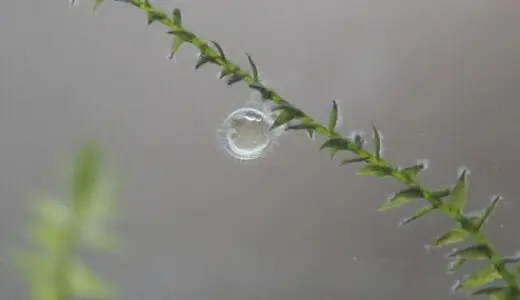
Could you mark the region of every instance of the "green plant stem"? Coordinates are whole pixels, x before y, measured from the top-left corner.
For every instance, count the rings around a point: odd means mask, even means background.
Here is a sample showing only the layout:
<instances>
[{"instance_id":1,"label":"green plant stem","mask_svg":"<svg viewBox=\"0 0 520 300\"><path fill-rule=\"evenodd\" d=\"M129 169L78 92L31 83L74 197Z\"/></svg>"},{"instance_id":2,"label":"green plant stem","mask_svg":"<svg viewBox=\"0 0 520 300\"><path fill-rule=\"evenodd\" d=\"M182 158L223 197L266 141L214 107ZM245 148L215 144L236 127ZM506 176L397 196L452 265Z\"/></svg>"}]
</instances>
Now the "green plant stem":
<instances>
[{"instance_id":1,"label":"green plant stem","mask_svg":"<svg viewBox=\"0 0 520 300\"><path fill-rule=\"evenodd\" d=\"M415 179L410 178L407 174L384 159L376 157L363 147L353 146L348 150L360 158L365 158L365 162L392 167L394 170L390 176L410 187L416 187L421 189L424 193L424 197L432 206L436 207L444 214L456 222L467 231L476 243L486 246L490 249L489 259L508 286L516 292L520 292L514 274L507 269L503 257L487 238L468 217L457 211L454 211L438 197L434 196L432 190L425 187ZM258 84L250 73L242 69L236 64L221 56L214 50L194 34L190 32L182 26L177 25L166 13L154 7L146 1L140 0L131 0L130 3L146 12L153 12L161 15L156 19L171 30L189 32L191 37L184 41L193 45L199 49L201 53L212 58L214 64L218 65L223 69L237 75L241 76L243 81L249 84ZM333 130L329 130L326 126L322 125L306 114L304 114L302 118L309 122L316 124L315 131L323 136L328 138L335 137L342 137L339 133ZM269 93L269 100L277 104L290 104L275 91L264 86Z\"/></svg>"}]
</instances>

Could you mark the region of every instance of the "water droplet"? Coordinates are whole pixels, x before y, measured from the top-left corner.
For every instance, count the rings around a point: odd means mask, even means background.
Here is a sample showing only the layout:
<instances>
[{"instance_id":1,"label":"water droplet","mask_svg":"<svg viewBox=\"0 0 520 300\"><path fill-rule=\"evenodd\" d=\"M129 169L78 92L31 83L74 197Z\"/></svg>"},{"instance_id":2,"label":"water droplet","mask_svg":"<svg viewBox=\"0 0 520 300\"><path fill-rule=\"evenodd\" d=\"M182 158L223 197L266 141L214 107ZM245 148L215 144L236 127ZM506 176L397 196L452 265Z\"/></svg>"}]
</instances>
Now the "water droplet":
<instances>
[{"instance_id":1,"label":"water droplet","mask_svg":"<svg viewBox=\"0 0 520 300\"><path fill-rule=\"evenodd\" d=\"M224 143L225 150L234 157L241 160L251 160L261 157L264 152L272 142L275 134L275 133L269 130L274 121L268 114L259 109L247 107L238 109L229 114L224 121L220 130Z\"/></svg>"}]
</instances>

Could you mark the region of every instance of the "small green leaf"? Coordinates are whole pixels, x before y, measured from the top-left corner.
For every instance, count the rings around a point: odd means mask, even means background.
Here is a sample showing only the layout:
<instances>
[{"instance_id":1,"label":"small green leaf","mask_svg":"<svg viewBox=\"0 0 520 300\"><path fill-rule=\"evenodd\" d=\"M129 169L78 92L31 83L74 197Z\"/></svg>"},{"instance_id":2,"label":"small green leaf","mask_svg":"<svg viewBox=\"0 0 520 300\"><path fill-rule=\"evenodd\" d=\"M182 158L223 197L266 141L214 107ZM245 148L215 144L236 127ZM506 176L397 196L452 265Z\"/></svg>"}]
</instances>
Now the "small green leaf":
<instances>
[{"instance_id":1,"label":"small green leaf","mask_svg":"<svg viewBox=\"0 0 520 300\"><path fill-rule=\"evenodd\" d=\"M451 195L451 190L449 189L441 189L433 191L431 193L433 197L438 198L440 199L448 196Z\"/></svg>"},{"instance_id":2,"label":"small green leaf","mask_svg":"<svg viewBox=\"0 0 520 300\"><path fill-rule=\"evenodd\" d=\"M367 158L354 157L354 158L345 159L341 161L341 163L337 166L345 166L343 165L354 163L366 161Z\"/></svg>"},{"instance_id":3,"label":"small green leaf","mask_svg":"<svg viewBox=\"0 0 520 300\"><path fill-rule=\"evenodd\" d=\"M169 53L168 59L172 60L175 56L176 54L184 43L184 42L180 37L176 36L175 35L172 39L172 42L170 54Z\"/></svg>"},{"instance_id":4,"label":"small green leaf","mask_svg":"<svg viewBox=\"0 0 520 300\"><path fill-rule=\"evenodd\" d=\"M452 274L454 273L461 268L463 264L467 262L468 260L464 258L456 258L450 262L448 269L448 274Z\"/></svg>"},{"instance_id":5,"label":"small green leaf","mask_svg":"<svg viewBox=\"0 0 520 300\"><path fill-rule=\"evenodd\" d=\"M216 41L212 41L210 42L214 45L222 59L225 61L227 61L227 59L221 46Z\"/></svg>"},{"instance_id":6,"label":"small green leaf","mask_svg":"<svg viewBox=\"0 0 520 300\"><path fill-rule=\"evenodd\" d=\"M314 138L313 137L317 127L319 127L319 124L313 123L299 123L301 124L289 125L286 127L286 131L293 130L306 130L310 139Z\"/></svg>"},{"instance_id":7,"label":"small green leaf","mask_svg":"<svg viewBox=\"0 0 520 300\"><path fill-rule=\"evenodd\" d=\"M257 82L255 82L250 84L249 83L249 87L260 92L262 96L262 99L266 100L272 98L272 92L261 84Z\"/></svg>"},{"instance_id":8,"label":"small green leaf","mask_svg":"<svg viewBox=\"0 0 520 300\"><path fill-rule=\"evenodd\" d=\"M334 132L335 129L337 124L338 118L338 108L337 103L336 101L332 101L333 104L332 109L330 113L329 122L329 129L328 127L329 132Z\"/></svg>"},{"instance_id":9,"label":"small green leaf","mask_svg":"<svg viewBox=\"0 0 520 300\"><path fill-rule=\"evenodd\" d=\"M488 246L484 245L474 245L461 249L456 249L451 252L447 254L447 257L461 259L461 258L465 259L478 260L485 260L490 258L491 256L491 251Z\"/></svg>"},{"instance_id":10,"label":"small green leaf","mask_svg":"<svg viewBox=\"0 0 520 300\"><path fill-rule=\"evenodd\" d=\"M467 170L463 169L465 170L462 170L457 182L452 191L451 198L449 204L451 208L458 212L462 212L463 209L467 201Z\"/></svg>"},{"instance_id":11,"label":"small green leaf","mask_svg":"<svg viewBox=\"0 0 520 300\"><path fill-rule=\"evenodd\" d=\"M227 84L230 86L242 80L243 80L244 77L240 74L234 73L234 75L233 73L229 79L228 78Z\"/></svg>"},{"instance_id":12,"label":"small green leaf","mask_svg":"<svg viewBox=\"0 0 520 300\"><path fill-rule=\"evenodd\" d=\"M454 292L463 288L473 288L482 286L501 278L500 274L492 264L488 266L479 270L473 274L456 283L453 288Z\"/></svg>"},{"instance_id":13,"label":"small green leaf","mask_svg":"<svg viewBox=\"0 0 520 300\"><path fill-rule=\"evenodd\" d=\"M457 227L445 233L437 238L435 244L434 242L434 247L437 248L451 244L454 244L462 241L466 239L469 235L469 233L465 230L463 228Z\"/></svg>"},{"instance_id":14,"label":"small green leaf","mask_svg":"<svg viewBox=\"0 0 520 300\"><path fill-rule=\"evenodd\" d=\"M331 148L338 151L343 150L349 150L352 142L349 140L345 138L332 138L328 140L320 147L320 151L327 148Z\"/></svg>"},{"instance_id":15,"label":"small green leaf","mask_svg":"<svg viewBox=\"0 0 520 300\"><path fill-rule=\"evenodd\" d=\"M361 135L362 134L356 133L353 136L354 143L355 143L358 148L363 148L365 144L365 141Z\"/></svg>"},{"instance_id":16,"label":"small green leaf","mask_svg":"<svg viewBox=\"0 0 520 300\"><path fill-rule=\"evenodd\" d=\"M233 73L230 69L223 68L220 72L219 75L219 79L222 79L227 76Z\"/></svg>"},{"instance_id":17,"label":"small green leaf","mask_svg":"<svg viewBox=\"0 0 520 300\"><path fill-rule=\"evenodd\" d=\"M472 293L473 296L485 296L489 297L490 300L517 300L519 299L518 294L515 290L510 287L506 286L490 286L492 287L488 287L480 289Z\"/></svg>"},{"instance_id":18,"label":"small green leaf","mask_svg":"<svg viewBox=\"0 0 520 300\"><path fill-rule=\"evenodd\" d=\"M271 127L270 130L272 130L281 126L291 121L295 118L295 115L289 110L283 110L277 117Z\"/></svg>"},{"instance_id":19,"label":"small green leaf","mask_svg":"<svg viewBox=\"0 0 520 300\"><path fill-rule=\"evenodd\" d=\"M148 9L147 14L147 24L150 25L156 21L160 20L167 17L165 13L159 10L155 9Z\"/></svg>"},{"instance_id":20,"label":"small green leaf","mask_svg":"<svg viewBox=\"0 0 520 300\"><path fill-rule=\"evenodd\" d=\"M173 18L173 22L176 26L181 27L182 27L182 16L181 12L179 8L175 8L172 13Z\"/></svg>"},{"instance_id":21,"label":"small green leaf","mask_svg":"<svg viewBox=\"0 0 520 300\"><path fill-rule=\"evenodd\" d=\"M430 212L436 209L438 209L434 206L425 206L427 207L423 207L417 211L411 216L406 218L399 223L399 226L403 226L424 216Z\"/></svg>"},{"instance_id":22,"label":"small green leaf","mask_svg":"<svg viewBox=\"0 0 520 300\"><path fill-rule=\"evenodd\" d=\"M361 175L370 176L380 177L391 176L394 170L393 168L389 166L373 165L367 165L357 172L357 175Z\"/></svg>"},{"instance_id":23,"label":"small green leaf","mask_svg":"<svg viewBox=\"0 0 520 300\"><path fill-rule=\"evenodd\" d=\"M259 82L259 79L258 70L255 64L250 55L246 53L245 55L246 55L250 64L252 70L252 74L254 82Z\"/></svg>"},{"instance_id":24,"label":"small green leaf","mask_svg":"<svg viewBox=\"0 0 520 300\"><path fill-rule=\"evenodd\" d=\"M414 199L423 198L423 192L421 188L415 187L404 189L395 194L386 201L378 210L380 212L390 210L401 206L407 204L410 200Z\"/></svg>"},{"instance_id":25,"label":"small green leaf","mask_svg":"<svg viewBox=\"0 0 520 300\"><path fill-rule=\"evenodd\" d=\"M199 58L195 66L196 71L198 69L205 64L211 62L213 62L213 58L207 55L201 53L199 56Z\"/></svg>"},{"instance_id":26,"label":"small green leaf","mask_svg":"<svg viewBox=\"0 0 520 300\"><path fill-rule=\"evenodd\" d=\"M484 210L481 217L476 221L476 229L480 229L485 223L496 208L499 202L503 199L502 197L497 195L493 197L488 205Z\"/></svg>"},{"instance_id":27,"label":"small green leaf","mask_svg":"<svg viewBox=\"0 0 520 300\"><path fill-rule=\"evenodd\" d=\"M412 166L404 168L402 171L403 172L413 179L414 178L422 171L426 169L427 165L426 161L421 161L416 164Z\"/></svg>"},{"instance_id":28,"label":"small green leaf","mask_svg":"<svg viewBox=\"0 0 520 300\"><path fill-rule=\"evenodd\" d=\"M372 122L373 137L374 149L374 155L378 161L381 157L382 152L381 137L380 132Z\"/></svg>"},{"instance_id":29,"label":"small green leaf","mask_svg":"<svg viewBox=\"0 0 520 300\"><path fill-rule=\"evenodd\" d=\"M168 33L176 36L186 42L191 42L196 36L192 33L188 31L183 29L178 29L180 30L174 30L168 31Z\"/></svg>"},{"instance_id":30,"label":"small green leaf","mask_svg":"<svg viewBox=\"0 0 520 300\"><path fill-rule=\"evenodd\" d=\"M103 4L104 0L95 0L94 9L95 10L96 10L101 6L99 5Z\"/></svg>"}]
</instances>

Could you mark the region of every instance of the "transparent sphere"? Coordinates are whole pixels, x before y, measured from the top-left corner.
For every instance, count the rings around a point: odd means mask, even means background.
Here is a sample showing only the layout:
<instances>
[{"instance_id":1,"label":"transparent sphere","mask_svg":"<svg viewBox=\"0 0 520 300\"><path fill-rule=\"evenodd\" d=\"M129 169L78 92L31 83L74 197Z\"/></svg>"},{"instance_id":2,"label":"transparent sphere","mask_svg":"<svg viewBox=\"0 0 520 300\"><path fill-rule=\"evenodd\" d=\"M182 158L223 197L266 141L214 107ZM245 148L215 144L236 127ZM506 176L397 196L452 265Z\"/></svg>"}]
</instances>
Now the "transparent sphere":
<instances>
[{"instance_id":1,"label":"transparent sphere","mask_svg":"<svg viewBox=\"0 0 520 300\"><path fill-rule=\"evenodd\" d=\"M274 121L268 114L259 109L253 108L240 108L229 114L223 123L221 130L221 134L224 141L224 147L229 154L238 159L245 160L249 160L257 158L261 156L271 143L273 138L273 132L269 130Z\"/></svg>"}]
</instances>

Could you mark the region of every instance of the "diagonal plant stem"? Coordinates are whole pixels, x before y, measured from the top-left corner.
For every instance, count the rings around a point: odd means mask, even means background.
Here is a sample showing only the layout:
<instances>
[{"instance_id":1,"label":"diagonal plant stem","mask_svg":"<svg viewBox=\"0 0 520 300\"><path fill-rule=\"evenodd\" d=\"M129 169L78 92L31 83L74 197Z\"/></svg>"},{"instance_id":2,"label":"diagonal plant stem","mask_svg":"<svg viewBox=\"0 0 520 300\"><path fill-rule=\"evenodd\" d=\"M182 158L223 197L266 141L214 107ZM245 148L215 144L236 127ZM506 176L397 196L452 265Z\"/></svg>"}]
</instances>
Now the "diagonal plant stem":
<instances>
[{"instance_id":1,"label":"diagonal plant stem","mask_svg":"<svg viewBox=\"0 0 520 300\"><path fill-rule=\"evenodd\" d=\"M395 166L378 155L374 155L362 145L350 144L347 148L341 149L349 151L366 163L390 168L392 170L388 175L407 186L421 190L423 197L432 207L437 209L457 223L462 229L466 230L476 243L489 249L488 259L511 290L516 294L520 294L520 290L517 284L515 275L506 268L506 260L491 243L487 237L480 230L480 226L476 224L459 210L455 210L448 204L443 202L442 197L436 195L433 190L424 186L416 179L401 168ZM170 17L163 11L153 6L146 0L127 0L127 2L147 13L149 25L156 20L168 28L170 32L182 38L183 42L190 43L199 49L202 57L206 58L206 61L222 67L222 71L235 77L236 81L244 81L252 88L261 90L264 99L279 105L292 105L276 92L258 81L257 74L251 74L229 60L179 23L175 21L175 17ZM326 138L337 138L349 141L336 131L321 124L300 110L298 119L303 120L307 123L313 124L313 130Z\"/></svg>"}]
</instances>

